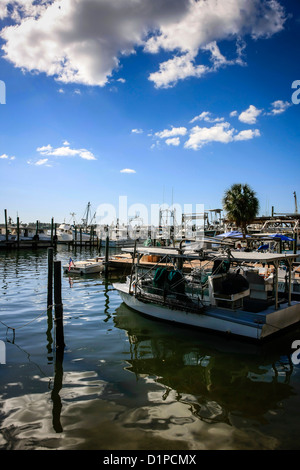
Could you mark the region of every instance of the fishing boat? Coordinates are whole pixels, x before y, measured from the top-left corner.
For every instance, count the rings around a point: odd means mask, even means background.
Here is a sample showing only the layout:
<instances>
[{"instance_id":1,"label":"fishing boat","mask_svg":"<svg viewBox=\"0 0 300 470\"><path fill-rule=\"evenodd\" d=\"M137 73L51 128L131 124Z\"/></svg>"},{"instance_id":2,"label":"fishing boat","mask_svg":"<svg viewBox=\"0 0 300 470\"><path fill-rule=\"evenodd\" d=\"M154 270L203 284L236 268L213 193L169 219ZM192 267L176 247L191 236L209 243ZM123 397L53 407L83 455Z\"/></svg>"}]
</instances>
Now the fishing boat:
<instances>
[{"instance_id":1,"label":"fishing boat","mask_svg":"<svg viewBox=\"0 0 300 470\"><path fill-rule=\"evenodd\" d=\"M76 230L74 225L65 223L63 223L58 226L56 233L58 242L72 242L76 240L77 242L82 241L89 241L91 236L89 232L83 231L82 230L81 234L79 229Z\"/></svg>"},{"instance_id":2,"label":"fishing boat","mask_svg":"<svg viewBox=\"0 0 300 470\"><path fill-rule=\"evenodd\" d=\"M175 249L135 248L134 267L126 283L118 283L112 284L126 305L143 314L156 319L176 323L195 328L196 327L255 340L263 340L282 331L300 321L300 302L291 299L291 282L285 295L280 295L278 288L278 272L280 264L285 263L289 271L288 281L291 281L292 263L297 255L231 251L230 249L195 253ZM150 253L159 257L158 263L147 271L139 269L141 257ZM274 271L272 281L257 271L257 265L273 266ZM185 263L190 263L198 261L199 266L187 272L183 269Z\"/></svg>"}]
</instances>

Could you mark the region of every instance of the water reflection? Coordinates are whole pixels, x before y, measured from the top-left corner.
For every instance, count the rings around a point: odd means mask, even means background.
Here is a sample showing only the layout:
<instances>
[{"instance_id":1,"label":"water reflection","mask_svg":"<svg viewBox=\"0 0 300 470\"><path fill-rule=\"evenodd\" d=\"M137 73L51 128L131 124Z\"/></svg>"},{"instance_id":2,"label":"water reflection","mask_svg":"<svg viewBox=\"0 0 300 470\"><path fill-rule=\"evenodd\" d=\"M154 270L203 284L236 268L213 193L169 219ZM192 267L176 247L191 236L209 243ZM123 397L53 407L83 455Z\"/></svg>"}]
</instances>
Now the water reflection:
<instances>
[{"instance_id":1,"label":"water reflection","mask_svg":"<svg viewBox=\"0 0 300 470\"><path fill-rule=\"evenodd\" d=\"M54 379L54 383L51 395L51 397L53 404L53 413L52 411L53 420L52 418L53 428L57 434L63 432L63 430L61 423L61 416L62 404L60 394L63 384L63 368L64 348L58 348L56 352L55 367Z\"/></svg>"},{"instance_id":2,"label":"water reflection","mask_svg":"<svg viewBox=\"0 0 300 470\"><path fill-rule=\"evenodd\" d=\"M151 378L163 386L161 397L163 401L175 394L176 400L189 406L191 413L207 423L220 422L231 424L235 422L235 417L262 423L266 422L266 412L280 410L282 401L296 394L290 379L294 369L284 341L278 342L264 347L204 333L191 331L143 318L122 304L117 310L114 320L117 327L127 331L130 347L130 358L128 362L127 370L135 374L136 378Z\"/></svg>"}]
</instances>

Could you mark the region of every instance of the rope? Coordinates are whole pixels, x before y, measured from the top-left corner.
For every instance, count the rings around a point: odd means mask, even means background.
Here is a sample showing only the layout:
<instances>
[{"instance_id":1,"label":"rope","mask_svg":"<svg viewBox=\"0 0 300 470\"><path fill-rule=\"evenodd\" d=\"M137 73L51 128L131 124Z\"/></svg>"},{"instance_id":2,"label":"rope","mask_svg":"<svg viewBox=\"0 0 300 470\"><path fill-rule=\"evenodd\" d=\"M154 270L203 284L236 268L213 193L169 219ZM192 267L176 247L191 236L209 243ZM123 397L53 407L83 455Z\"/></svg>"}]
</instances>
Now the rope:
<instances>
[{"instance_id":1,"label":"rope","mask_svg":"<svg viewBox=\"0 0 300 470\"><path fill-rule=\"evenodd\" d=\"M8 325L2 321L0 319L0 323L4 325L7 329L12 329L14 332L19 329L23 328L36 320L46 313L49 309L53 307L55 305L50 305L46 310L41 313L36 317L23 325L22 325L18 327L12 327Z\"/></svg>"}]
</instances>

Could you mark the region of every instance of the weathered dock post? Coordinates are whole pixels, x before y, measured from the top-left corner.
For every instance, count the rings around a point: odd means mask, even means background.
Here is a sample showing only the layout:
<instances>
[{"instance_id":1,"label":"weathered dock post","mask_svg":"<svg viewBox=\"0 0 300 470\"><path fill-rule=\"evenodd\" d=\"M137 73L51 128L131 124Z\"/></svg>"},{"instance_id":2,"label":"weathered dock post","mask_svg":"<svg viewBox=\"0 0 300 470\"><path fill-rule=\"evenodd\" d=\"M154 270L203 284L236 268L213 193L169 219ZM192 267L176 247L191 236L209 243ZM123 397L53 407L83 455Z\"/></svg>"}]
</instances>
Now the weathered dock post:
<instances>
[{"instance_id":1,"label":"weathered dock post","mask_svg":"<svg viewBox=\"0 0 300 470\"><path fill-rule=\"evenodd\" d=\"M82 246L82 229L80 226L80 246Z\"/></svg>"},{"instance_id":2,"label":"weathered dock post","mask_svg":"<svg viewBox=\"0 0 300 470\"><path fill-rule=\"evenodd\" d=\"M49 248L47 249L48 259L48 281L47 300L47 308L48 308L52 307L53 303L53 248Z\"/></svg>"},{"instance_id":3,"label":"weathered dock post","mask_svg":"<svg viewBox=\"0 0 300 470\"><path fill-rule=\"evenodd\" d=\"M293 247L293 253L296 254L297 254L297 241L298 243L297 236L297 232L296 229L293 233L293 237L294 239L292 243Z\"/></svg>"},{"instance_id":4,"label":"weathered dock post","mask_svg":"<svg viewBox=\"0 0 300 470\"><path fill-rule=\"evenodd\" d=\"M89 243L90 249L92 245L93 233L93 227L92 225L90 231Z\"/></svg>"},{"instance_id":5,"label":"weathered dock post","mask_svg":"<svg viewBox=\"0 0 300 470\"><path fill-rule=\"evenodd\" d=\"M51 221L51 246L53 246L54 236L54 219L52 216Z\"/></svg>"},{"instance_id":6,"label":"weathered dock post","mask_svg":"<svg viewBox=\"0 0 300 470\"><path fill-rule=\"evenodd\" d=\"M20 234L19 219L19 217L17 217L17 246L19 249Z\"/></svg>"},{"instance_id":7,"label":"weathered dock post","mask_svg":"<svg viewBox=\"0 0 300 470\"><path fill-rule=\"evenodd\" d=\"M61 261L54 261L53 265L54 267L54 301L55 313L56 335L56 349L63 349L65 346L64 340L63 321L63 313L62 296L61 292L62 288L61 277Z\"/></svg>"},{"instance_id":8,"label":"weathered dock post","mask_svg":"<svg viewBox=\"0 0 300 470\"><path fill-rule=\"evenodd\" d=\"M5 208L4 212L5 220L5 228L6 242L8 241L8 231L7 216L7 211Z\"/></svg>"},{"instance_id":9,"label":"weathered dock post","mask_svg":"<svg viewBox=\"0 0 300 470\"><path fill-rule=\"evenodd\" d=\"M109 236L106 237L105 254L105 268L104 273L105 271L105 277L109 276L108 275L108 270L109 254Z\"/></svg>"}]
</instances>

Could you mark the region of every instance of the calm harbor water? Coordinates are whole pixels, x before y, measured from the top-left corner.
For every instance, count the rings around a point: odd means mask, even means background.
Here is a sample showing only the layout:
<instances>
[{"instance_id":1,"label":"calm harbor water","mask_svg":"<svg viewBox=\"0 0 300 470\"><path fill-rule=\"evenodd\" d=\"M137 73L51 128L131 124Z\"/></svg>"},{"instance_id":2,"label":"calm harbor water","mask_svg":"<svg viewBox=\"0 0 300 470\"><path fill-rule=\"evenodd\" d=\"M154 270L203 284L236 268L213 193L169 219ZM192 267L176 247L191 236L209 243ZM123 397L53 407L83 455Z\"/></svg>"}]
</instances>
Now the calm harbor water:
<instances>
[{"instance_id":1,"label":"calm harbor water","mask_svg":"<svg viewBox=\"0 0 300 470\"><path fill-rule=\"evenodd\" d=\"M112 285L113 278L106 280L99 274L79 277L62 274L62 292L64 311L65 350L62 363L56 359L54 347L55 339L52 316L46 310L47 288L47 251L0 252L0 340L4 341L6 349L6 364L0 364L0 449L139 450L299 449L300 419L300 366L292 362L292 342L300 339L300 327L263 347L211 334L177 327L144 318L124 305ZM72 251L60 245L54 257L66 264L71 256L74 260L85 259L97 253L88 249ZM12 330L4 325L15 328L15 336Z\"/></svg>"}]
</instances>

